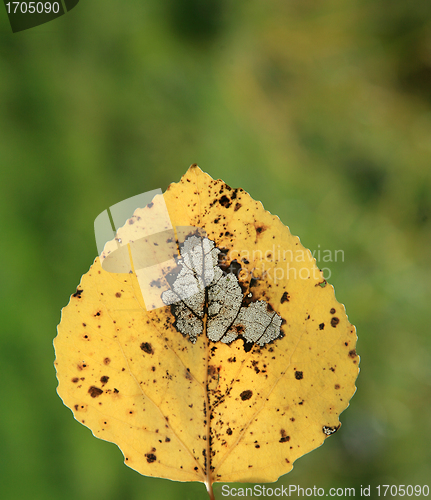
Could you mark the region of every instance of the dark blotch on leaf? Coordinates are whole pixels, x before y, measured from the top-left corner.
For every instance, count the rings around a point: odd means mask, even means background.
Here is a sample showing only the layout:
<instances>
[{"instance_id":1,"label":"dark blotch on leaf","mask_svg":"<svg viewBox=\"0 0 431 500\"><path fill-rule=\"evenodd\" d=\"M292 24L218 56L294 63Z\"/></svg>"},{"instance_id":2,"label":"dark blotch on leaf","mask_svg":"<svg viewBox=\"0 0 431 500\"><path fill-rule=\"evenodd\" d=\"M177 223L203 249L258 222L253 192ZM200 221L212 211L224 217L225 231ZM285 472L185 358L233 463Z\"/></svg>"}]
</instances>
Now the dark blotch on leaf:
<instances>
[{"instance_id":1,"label":"dark blotch on leaf","mask_svg":"<svg viewBox=\"0 0 431 500\"><path fill-rule=\"evenodd\" d=\"M106 357L105 359L104 357L104 364L107 365L111 362L110 358Z\"/></svg>"},{"instance_id":2,"label":"dark blotch on leaf","mask_svg":"<svg viewBox=\"0 0 431 500\"><path fill-rule=\"evenodd\" d=\"M145 455L147 459L148 464L149 463L152 463L156 461L157 457L152 453L150 453Z\"/></svg>"},{"instance_id":3,"label":"dark blotch on leaf","mask_svg":"<svg viewBox=\"0 0 431 500\"><path fill-rule=\"evenodd\" d=\"M121 293L119 292L118 292L114 295L118 298L120 298L121 297Z\"/></svg>"},{"instance_id":4,"label":"dark blotch on leaf","mask_svg":"<svg viewBox=\"0 0 431 500\"><path fill-rule=\"evenodd\" d=\"M226 432L228 435L232 435L233 432L231 428L228 428L226 431Z\"/></svg>"},{"instance_id":5,"label":"dark blotch on leaf","mask_svg":"<svg viewBox=\"0 0 431 500\"><path fill-rule=\"evenodd\" d=\"M296 380L300 380L303 379L303 372L301 371L295 371L295 378Z\"/></svg>"},{"instance_id":6,"label":"dark blotch on leaf","mask_svg":"<svg viewBox=\"0 0 431 500\"><path fill-rule=\"evenodd\" d=\"M320 324L319 325L319 329L322 330L324 329L325 325L326 324L322 323Z\"/></svg>"},{"instance_id":7,"label":"dark blotch on leaf","mask_svg":"<svg viewBox=\"0 0 431 500\"><path fill-rule=\"evenodd\" d=\"M219 200L220 205L224 206L225 208L229 208L231 204L231 202L227 196L225 195L223 195Z\"/></svg>"},{"instance_id":8,"label":"dark blotch on leaf","mask_svg":"<svg viewBox=\"0 0 431 500\"><path fill-rule=\"evenodd\" d=\"M229 265L229 266L224 265L219 263L219 266L225 274L231 274L231 273L238 277L239 274L242 268L240 263L235 259L236 260L231 261Z\"/></svg>"},{"instance_id":9,"label":"dark blotch on leaf","mask_svg":"<svg viewBox=\"0 0 431 500\"><path fill-rule=\"evenodd\" d=\"M247 341L244 337L241 337L241 340L243 340L243 343L244 351L247 352L251 351L252 348L254 344L255 343Z\"/></svg>"},{"instance_id":10,"label":"dark blotch on leaf","mask_svg":"<svg viewBox=\"0 0 431 500\"><path fill-rule=\"evenodd\" d=\"M95 398L99 396L103 393L103 390L94 386L91 386L88 391L92 398Z\"/></svg>"},{"instance_id":11,"label":"dark blotch on leaf","mask_svg":"<svg viewBox=\"0 0 431 500\"><path fill-rule=\"evenodd\" d=\"M245 390L240 394L241 400L246 401L244 400L248 400L252 397L252 393L253 394L251 390Z\"/></svg>"},{"instance_id":12,"label":"dark blotch on leaf","mask_svg":"<svg viewBox=\"0 0 431 500\"><path fill-rule=\"evenodd\" d=\"M334 316L331 320L331 326L335 328L336 326L339 322L339 318L335 317Z\"/></svg>"},{"instance_id":13,"label":"dark blotch on leaf","mask_svg":"<svg viewBox=\"0 0 431 500\"><path fill-rule=\"evenodd\" d=\"M109 378L108 376L102 376L100 380L103 383L101 384L106 384L108 382Z\"/></svg>"},{"instance_id":14,"label":"dark blotch on leaf","mask_svg":"<svg viewBox=\"0 0 431 500\"><path fill-rule=\"evenodd\" d=\"M289 296L287 292L285 291L282 296L280 301L283 305L284 302L289 302L290 297Z\"/></svg>"},{"instance_id":15,"label":"dark blotch on leaf","mask_svg":"<svg viewBox=\"0 0 431 500\"><path fill-rule=\"evenodd\" d=\"M335 314L336 311L335 308L331 308L330 313L331 314Z\"/></svg>"},{"instance_id":16,"label":"dark blotch on leaf","mask_svg":"<svg viewBox=\"0 0 431 500\"><path fill-rule=\"evenodd\" d=\"M258 279L253 277L252 277L250 281L250 288L258 285Z\"/></svg>"},{"instance_id":17,"label":"dark blotch on leaf","mask_svg":"<svg viewBox=\"0 0 431 500\"><path fill-rule=\"evenodd\" d=\"M140 346L141 350L148 354L154 354L154 351L151 344L147 342L143 342Z\"/></svg>"},{"instance_id":18,"label":"dark blotch on leaf","mask_svg":"<svg viewBox=\"0 0 431 500\"><path fill-rule=\"evenodd\" d=\"M73 297L80 298L81 298L81 293L82 295L83 291L82 289L77 289L75 293L74 292Z\"/></svg>"},{"instance_id":19,"label":"dark blotch on leaf","mask_svg":"<svg viewBox=\"0 0 431 500\"><path fill-rule=\"evenodd\" d=\"M356 355L356 350L354 349L350 351L349 350L349 355L351 358L355 358L357 354Z\"/></svg>"},{"instance_id":20,"label":"dark blotch on leaf","mask_svg":"<svg viewBox=\"0 0 431 500\"><path fill-rule=\"evenodd\" d=\"M288 442L290 440L290 436L287 435L285 430L283 429L280 430L281 436L281 437L279 441L281 443Z\"/></svg>"}]
</instances>

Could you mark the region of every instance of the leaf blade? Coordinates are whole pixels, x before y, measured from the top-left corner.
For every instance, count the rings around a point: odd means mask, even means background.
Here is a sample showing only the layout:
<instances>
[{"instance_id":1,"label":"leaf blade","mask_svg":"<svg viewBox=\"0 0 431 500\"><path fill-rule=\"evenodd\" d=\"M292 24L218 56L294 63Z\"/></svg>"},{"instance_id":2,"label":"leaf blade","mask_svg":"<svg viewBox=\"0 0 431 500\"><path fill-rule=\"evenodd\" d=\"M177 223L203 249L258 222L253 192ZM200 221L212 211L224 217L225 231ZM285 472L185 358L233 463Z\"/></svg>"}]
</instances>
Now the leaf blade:
<instances>
[{"instance_id":1,"label":"leaf blade","mask_svg":"<svg viewBox=\"0 0 431 500\"><path fill-rule=\"evenodd\" d=\"M289 471L296 459L318 446L340 426L338 418L354 393L359 359L356 353L356 331L348 321L344 307L336 301L333 287L326 284L311 255L280 221L241 189L234 190L193 166L178 184L171 184L163 197L173 227L192 226L203 228L218 249L220 258L214 269L224 272L219 291L206 295L201 331L195 334L193 344L185 328L179 332L173 305L147 311L141 291L142 279L153 289L155 299L163 292L150 284L157 273L165 275L174 269L175 263L160 264L144 273L113 274L103 270L98 258L82 280L77 293L63 311L55 343L59 395L72 410L76 419L91 429L94 435L117 444L125 456L125 463L144 475L164 477L181 481L249 481L270 482ZM118 238L131 246L138 237L156 229L155 219L150 217L151 207L137 210L131 221L118 231ZM211 316L219 296L229 288L242 291L234 302L238 308L235 318L211 324ZM267 330L273 318L280 317L282 337L272 336L272 343L252 344L246 333L261 321L260 331ZM211 338L221 339L231 327L227 343L209 341L209 328L222 334ZM239 272L230 278L227 273L233 270Z\"/></svg>"}]
</instances>

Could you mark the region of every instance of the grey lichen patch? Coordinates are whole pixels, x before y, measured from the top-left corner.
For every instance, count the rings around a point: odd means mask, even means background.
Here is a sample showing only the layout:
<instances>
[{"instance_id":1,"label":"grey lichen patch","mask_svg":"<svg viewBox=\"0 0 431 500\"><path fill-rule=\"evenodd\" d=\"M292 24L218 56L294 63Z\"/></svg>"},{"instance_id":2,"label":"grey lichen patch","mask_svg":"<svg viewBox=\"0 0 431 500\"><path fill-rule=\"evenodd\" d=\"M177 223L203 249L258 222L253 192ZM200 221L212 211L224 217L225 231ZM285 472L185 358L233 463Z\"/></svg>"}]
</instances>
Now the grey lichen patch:
<instances>
[{"instance_id":1,"label":"grey lichen patch","mask_svg":"<svg viewBox=\"0 0 431 500\"><path fill-rule=\"evenodd\" d=\"M198 336L202 334L206 323L206 334L212 342L222 342L228 344L240 337L248 344L257 344L261 347L281 337L282 318L275 312L270 304L262 300L252 302L245 296L237 277L241 265L229 266L227 271L221 268L219 256L221 250L216 247L214 242L205 237L189 236L184 243L178 265L178 272L172 281L170 290L163 292L162 299L166 305L171 305L171 311L175 318L174 325L178 331L195 343Z\"/></svg>"},{"instance_id":2,"label":"grey lichen patch","mask_svg":"<svg viewBox=\"0 0 431 500\"><path fill-rule=\"evenodd\" d=\"M233 326L240 324L244 325L245 329L243 336L248 342L256 342L260 347L280 337L280 330L282 319L276 312L269 313L267 309L267 304L263 301L258 301L253 303L252 303L247 307L242 307Z\"/></svg>"}]
</instances>

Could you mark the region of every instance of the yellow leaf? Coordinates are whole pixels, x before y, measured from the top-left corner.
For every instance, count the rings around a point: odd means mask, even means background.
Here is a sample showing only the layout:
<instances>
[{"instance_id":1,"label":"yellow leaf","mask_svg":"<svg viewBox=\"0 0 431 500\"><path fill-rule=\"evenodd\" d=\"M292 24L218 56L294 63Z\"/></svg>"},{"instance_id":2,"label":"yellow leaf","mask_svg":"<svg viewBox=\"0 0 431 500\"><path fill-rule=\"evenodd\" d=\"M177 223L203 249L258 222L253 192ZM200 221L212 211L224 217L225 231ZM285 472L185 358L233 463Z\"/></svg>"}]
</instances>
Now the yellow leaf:
<instances>
[{"instance_id":1,"label":"yellow leaf","mask_svg":"<svg viewBox=\"0 0 431 500\"><path fill-rule=\"evenodd\" d=\"M118 444L125 457L125 463L142 474L176 480L205 482L210 493L212 482L271 482L291 470L295 460L318 446L340 427L339 417L354 393L359 359L355 352L356 334L346 315L344 306L336 301L332 286L327 285L312 256L279 220L241 189L232 189L220 180L214 180L194 164L177 184L171 184L163 195L158 195L147 207L136 210L133 216L117 233L116 241L107 244L101 258L108 263L117 248L124 259L125 247L132 260L119 274L106 271L97 257L64 310L55 343L58 394L80 422L90 428L95 436ZM177 261L156 262L150 267L136 266L141 250L151 234L170 229L170 223L176 232ZM167 206L168 215L161 228L155 209ZM199 233L190 228L180 239L180 227L201 228ZM163 244L172 243L168 230Z\"/></svg>"}]
</instances>

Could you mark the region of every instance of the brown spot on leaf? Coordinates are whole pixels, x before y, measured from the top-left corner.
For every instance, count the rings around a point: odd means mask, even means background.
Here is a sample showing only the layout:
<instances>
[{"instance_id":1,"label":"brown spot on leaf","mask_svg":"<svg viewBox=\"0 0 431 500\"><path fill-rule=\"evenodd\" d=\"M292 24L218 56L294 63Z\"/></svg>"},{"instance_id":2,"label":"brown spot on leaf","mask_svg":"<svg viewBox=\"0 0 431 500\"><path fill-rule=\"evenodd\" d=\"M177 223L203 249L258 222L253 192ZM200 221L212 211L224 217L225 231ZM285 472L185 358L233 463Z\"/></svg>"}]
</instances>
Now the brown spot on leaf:
<instances>
[{"instance_id":1,"label":"brown spot on leaf","mask_svg":"<svg viewBox=\"0 0 431 500\"><path fill-rule=\"evenodd\" d=\"M210 377L214 380L217 380L219 376L219 371L220 373L221 366L217 367L213 365L209 365L208 368L207 372L209 377Z\"/></svg>"},{"instance_id":2,"label":"brown spot on leaf","mask_svg":"<svg viewBox=\"0 0 431 500\"><path fill-rule=\"evenodd\" d=\"M233 432L231 428L228 428L226 431L226 432L228 435L232 435Z\"/></svg>"},{"instance_id":3,"label":"brown spot on leaf","mask_svg":"<svg viewBox=\"0 0 431 500\"><path fill-rule=\"evenodd\" d=\"M103 390L94 386L91 386L88 391L92 398L95 398L99 396L103 393Z\"/></svg>"},{"instance_id":4,"label":"brown spot on leaf","mask_svg":"<svg viewBox=\"0 0 431 500\"><path fill-rule=\"evenodd\" d=\"M119 292L118 292L114 295L118 298L120 298L121 297L121 293Z\"/></svg>"},{"instance_id":5,"label":"brown spot on leaf","mask_svg":"<svg viewBox=\"0 0 431 500\"><path fill-rule=\"evenodd\" d=\"M303 379L303 372L301 371L295 371L295 378L296 380L300 380Z\"/></svg>"},{"instance_id":6,"label":"brown spot on leaf","mask_svg":"<svg viewBox=\"0 0 431 500\"><path fill-rule=\"evenodd\" d=\"M148 453L150 454L145 454L148 463L152 463L156 461L157 459L156 455L152 453Z\"/></svg>"},{"instance_id":7,"label":"brown spot on leaf","mask_svg":"<svg viewBox=\"0 0 431 500\"><path fill-rule=\"evenodd\" d=\"M244 400L249 400L252 396L253 392L250 390L245 390L240 394L241 400L246 401Z\"/></svg>"},{"instance_id":8,"label":"brown spot on leaf","mask_svg":"<svg viewBox=\"0 0 431 500\"><path fill-rule=\"evenodd\" d=\"M356 350L354 349L349 351L349 355L351 358L355 358L357 355Z\"/></svg>"},{"instance_id":9,"label":"brown spot on leaf","mask_svg":"<svg viewBox=\"0 0 431 500\"><path fill-rule=\"evenodd\" d=\"M242 206L241 203L238 202L235 204L234 211L238 211L241 206Z\"/></svg>"},{"instance_id":10,"label":"brown spot on leaf","mask_svg":"<svg viewBox=\"0 0 431 500\"><path fill-rule=\"evenodd\" d=\"M286 291L285 291L282 296L280 301L282 305L285 302L289 302L290 297Z\"/></svg>"},{"instance_id":11,"label":"brown spot on leaf","mask_svg":"<svg viewBox=\"0 0 431 500\"><path fill-rule=\"evenodd\" d=\"M151 344L147 342L142 342L140 346L141 350L148 354L154 354L154 351Z\"/></svg>"},{"instance_id":12,"label":"brown spot on leaf","mask_svg":"<svg viewBox=\"0 0 431 500\"><path fill-rule=\"evenodd\" d=\"M334 386L336 390L340 389L340 385L339 384L335 384L335 386Z\"/></svg>"},{"instance_id":13,"label":"brown spot on leaf","mask_svg":"<svg viewBox=\"0 0 431 500\"><path fill-rule=\"evenodd\" d=\"M335 328L339 322L339 318L335 317L334 316L331 320L331 326Z\"/></svg>"},{"instance_id":14,"label":"brown spot on leaf","mask_svg":"<svg viewBox=\"0 0 431 500\"><path fill-rule=\"evenodd\" d=\"M76 292L71 296L75 297L79 299L80 297L81 299L81 293L82 295L83 291L84 290L80 289L77 288Z\"/></svg>"},{"instance_id":15,"label":"brown spot on leaf","mask_svg":"<svg viewBox=\"0 0 431 500\"><path fill-rule=\"evenodd\" d=\"M283 429L280 430L281 437L279 441L281 443L288 442L290 440L290 436L287 435L285 430Z\"/></svg>"},{"instance_id":16,"label":"brown spot on leaf","mask_svg":"<svg viewBox=\"0 0 431 500\"><path fill-rule=\"evenodd\" d=\"M108 382L109 378L108 376L102 376L100 380L103 383L101 384L106 384Z\"/></svg>"},{"instance_id":17,"label":"brown spot on leaf","mask_svg":"<svg viewBox=\"0 0 431 500\"><path fill-rule=\"evenodd\" d=\"M258 278L252 277L250 281L249 287L251 288L257 286L258 286L258 280L259 282Z\"/></svg>"},{"instance_id":18,"label":"brown spot on leaf","mask_svg":"<svg viewBox=\"0 0 431 500\"><path fill-rule=\"evenodd\" d=\"M229 208L231 204L231 202L227 196L225 195L223 195L219 200L220 205L221 205L226 208Z\"/></svg>"},{"instance_id":19,"label":"brown spot on leaf","mask_svg":"<svg viewBox=\"0 0 431 500\"><path fill-rule=\"evenodd\" d=\"M72 382L75 383L77 383L79 380L79 378L75 377L76 378L72 378Z\"/></svg>"},{"instance_id":20,"label":"brown spot on leaf","mask_svg":"<svg viewBox=\"0 0 431 500\"><path fill-rule=\"evenodd\" d=\"M335 314L336 311L335 308L331 308L330 313L331 314Z\"/></svg>"},{"instance_id":21,"label":"brown spot on leaf","mask_svg":"<svg viewBox=\"0 0 431 500\"><path fill-rule=\"evenodd\" d=\"M106 357L105 359L104 357L104 363L105 365L109 365L110 361L111 362L110 358Z\"/></svg>"},{"instance_id":22,"label":"brown spot on leaf","mask_svg":"<svg viewBox=\"0 0 431 500\"><path fill-rule=\"evenodd\" d=\"M322 330L324 329L325 325L324 323L320 323L319 325L319 329Z\"/></svg>"}]
</instances>

